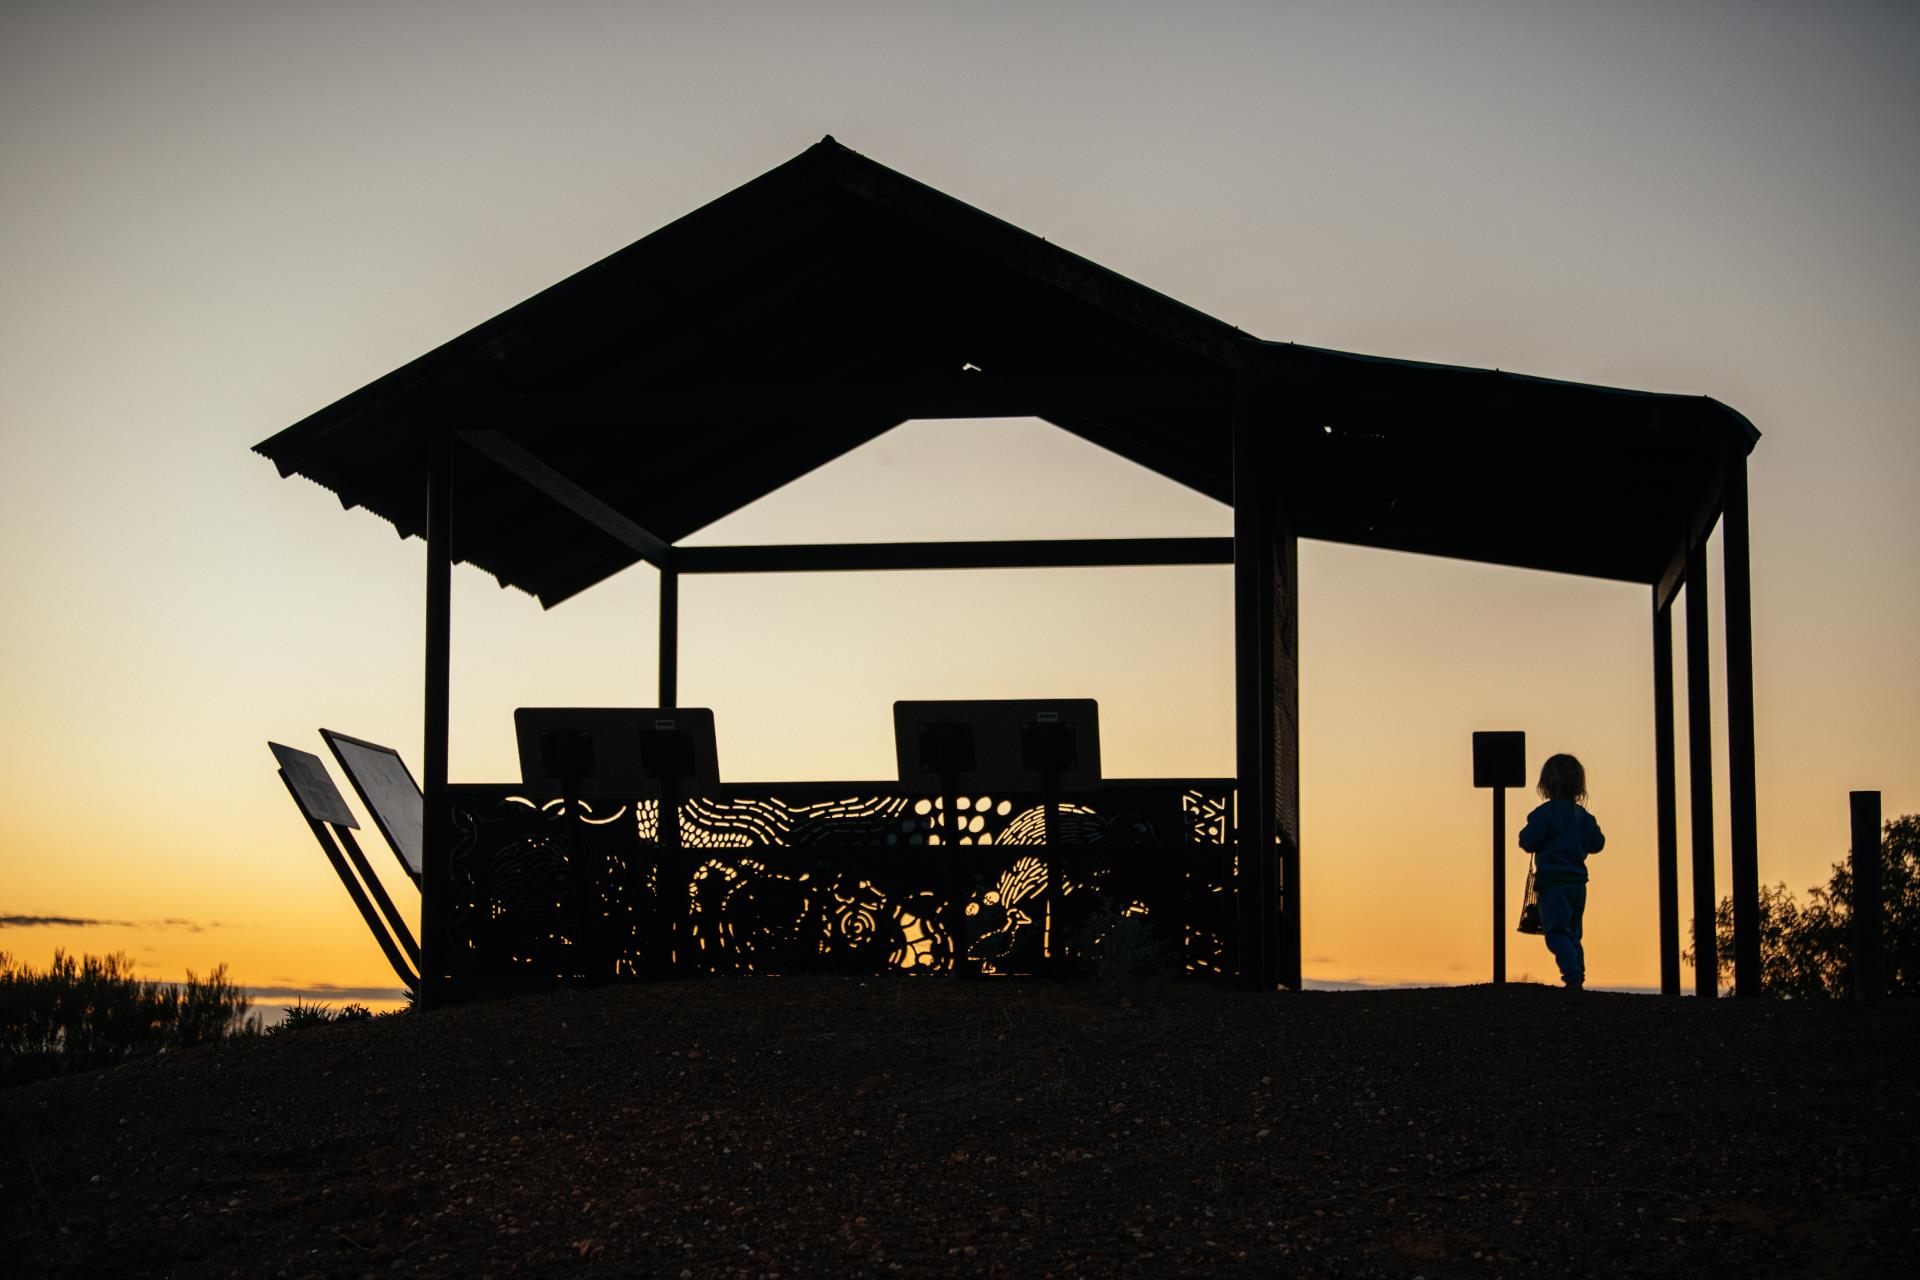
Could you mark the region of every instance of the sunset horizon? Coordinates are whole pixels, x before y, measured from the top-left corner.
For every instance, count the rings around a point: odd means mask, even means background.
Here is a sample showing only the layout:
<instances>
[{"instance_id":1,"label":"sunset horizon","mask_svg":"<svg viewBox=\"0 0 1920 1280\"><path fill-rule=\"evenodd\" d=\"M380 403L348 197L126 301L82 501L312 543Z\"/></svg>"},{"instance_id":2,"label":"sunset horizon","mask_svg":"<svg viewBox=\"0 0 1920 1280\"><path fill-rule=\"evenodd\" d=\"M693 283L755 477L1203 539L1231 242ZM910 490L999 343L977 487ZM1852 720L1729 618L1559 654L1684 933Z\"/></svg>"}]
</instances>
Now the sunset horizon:
<instances>
[{"instance_id":1,"label":"sunset horizon","mask_svg":"<svg viewBox=\"0 0 1920 1280\"><path fill-rule=\"evenodd\" d=\"M179 26L27 10L11 54L6 155L22 200L8 215L7 585L19 603L8 625L0 949L22 962L124 950L145 977L171 982L222 965L261 1000L377 1001L392 977L272 771L268 740L319 752L323 725L389 745L423 777L421 545L303 480L285 484L249 447L801 152L822 135L1161 294L1276 342L1722 400L1762 432L1751 463L1759 879L1802 896L1847 855L1847 791L1881 790L1888 819L1920 810L1920 694L1904 641L1920 621L1914 551L1916 263L1898 215L1913 195L1895 156L1917 109L1899 61L1913 24L1866 9L1825 23L1792 15L1520 19L1491 7L1377 20L1221 11L1244 38L1221 47L1146 9L1090 64L1059 60L1077 28L1036 14L1014 42L929 14L911 36L848 5L845 19L899 59L861 60L770 12L731 73L760 86L757 106L692 129L659 117L658 103L699 99L697 78L652 47L721 51L728 37L690 11L625 17L582 6L627 35L610 43L496 13L435 54L435 88L404 88L431 40L399 22L385 51L340 25L282 15L246 31L201 11ZM1299 546L1301 959L1307 985L1464 985L1488 980L1487 796L1467 778L1472 731L1525 730L1531 770L1553 750L1581 756L1609 845L1593 859L1587 947L1594 987L1657 989L1653 698L1645 586L1302 538ZM1233 570L1219 565L684 577L678 701L714 710L725 782L893 779L892 702L901 698L1095 697L1107 778L1234 776ZM1033 417L900 424L675 545L1230 536L1232 508ZM655 706L657 574L641 564L550 610L467 565L453 571L452 781L514 782L516 706ZM1731 889L1724 617L1710 602L1717 896ZM1691 916L1684 663L1677 661L1681 942ZM528 50L557 96L535 113L491 91L515 66ZM1152 111L1107 76L1112 69L1205 90ZM1518 903L1527 861L1511 840L1537 799L1507 792L1507 903ZM410 918L419 902L352 795L372 861ZM1025 69L1014 92L983 100L966 52ZM1508 936L1509 977L1553 972L1538 941ZM843 69L836 85L796 73L791 41ZM607 73L597 86L558 71L576 58ZM1722 580L1718 532L1707 543L1713 596ZM1267 126L1305 114L1318 128L1279 134Z\"/></svg>"}]
</instances>

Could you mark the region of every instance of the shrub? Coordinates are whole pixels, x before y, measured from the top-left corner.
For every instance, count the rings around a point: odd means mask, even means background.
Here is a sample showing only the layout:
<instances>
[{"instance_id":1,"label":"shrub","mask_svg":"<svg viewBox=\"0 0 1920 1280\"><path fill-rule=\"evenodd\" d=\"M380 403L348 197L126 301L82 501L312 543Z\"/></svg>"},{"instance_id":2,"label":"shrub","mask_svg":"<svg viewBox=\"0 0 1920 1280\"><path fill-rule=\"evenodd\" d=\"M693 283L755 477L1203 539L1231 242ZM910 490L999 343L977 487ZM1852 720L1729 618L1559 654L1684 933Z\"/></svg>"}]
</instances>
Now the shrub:
<instances>
[{"instance_id":1,"label":"shrub","mask_svg":"<svg viewBox=\"0 0 1920 1280\"><path fill-rule=\"evenodd\" d=\"M1849 862L1833 863L1828 885L1811 887L1803 906L1783 884L1760 888L1758 919L1761 951L1760 994L1793 998L1839 997L1850 993L1852 984L1852 874ZM1882 835L1883 934L1888 993L1895 995L1920 994L1920 815L1911 814L1886 822ZM1715 912L1716 956L1720 977L1729 992L1734 968L1734 922L1732 898L1721 899Z\"/></svg>"},{"instance_id":2,"label":"shrub","mask_svg":"<svg viewBox=\"0 0 1920 1280\"><path fill-rule=\"evenodd\" d=\"M309 1003L296 999L294 1004L284 1007L284 1018L278 1023L266 1029L268 1035L276 1035L331 1023L337 1016L328 1004L321 1002Z\"/></svg>"},{"instance_id":3,"label":"shrub","mask_svg":"<svg viewBox=\"0 0 1920 1280\"><path fill-rule=\"evenodd\" d=\"M285 1017L281 1022L267 1029L267 1034L272 1035L340 1022L371 1021L375 1015L366 1005L351 1002L336 1011L324 1002L310 1004L297 1000L293 1005L284 1007Z\"/></svg>"},{"instance_id":4,"label":"shrub","mask_svg":"<svg viewBox=\"0 0 1920 1280\"><path fill-rule=\"evenodd\" d=\"M133 962L123 954L75 958L57 950L48 968L40 973L0 952L0 1087L111 1064L137 1056L211 1043L258 1031L246 993L229 982L224 964L203 980L190 972L184 985L147 982L133 976Z\"/></svg>"}]
</instances>

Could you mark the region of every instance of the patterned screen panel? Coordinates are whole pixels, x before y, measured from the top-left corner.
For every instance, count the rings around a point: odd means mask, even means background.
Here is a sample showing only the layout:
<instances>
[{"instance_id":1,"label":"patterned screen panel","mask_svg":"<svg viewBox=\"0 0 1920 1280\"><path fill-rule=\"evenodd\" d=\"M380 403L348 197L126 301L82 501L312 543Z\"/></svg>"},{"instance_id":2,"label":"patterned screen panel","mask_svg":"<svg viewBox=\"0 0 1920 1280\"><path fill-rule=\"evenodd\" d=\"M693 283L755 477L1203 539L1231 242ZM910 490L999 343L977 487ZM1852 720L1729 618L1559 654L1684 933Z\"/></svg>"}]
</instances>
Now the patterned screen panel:
<instances>
[{"instance_id":1,"label":"patterned screen panel","mask_svg":"<svg viewBox=\"0 0 1920 1280\"><path fill-rule=\"evenodd\" d=\"M1231 785L1216 779L1115 785L1059 798L1049 842L1047 806L1036 794L970 795L946 799L907 794L890 784L737 786L675 803L679 847L662 846L660 800L611 805L530 800L505 787L451 787L453 839L446 877L428 880L447 900L446 963L455 992L679 973L775 973L807 970L1033 972L1072 961L1123 920L1150 930L1191 969L1226 973L1232 916Z\"/></svg>"}]
</instances>

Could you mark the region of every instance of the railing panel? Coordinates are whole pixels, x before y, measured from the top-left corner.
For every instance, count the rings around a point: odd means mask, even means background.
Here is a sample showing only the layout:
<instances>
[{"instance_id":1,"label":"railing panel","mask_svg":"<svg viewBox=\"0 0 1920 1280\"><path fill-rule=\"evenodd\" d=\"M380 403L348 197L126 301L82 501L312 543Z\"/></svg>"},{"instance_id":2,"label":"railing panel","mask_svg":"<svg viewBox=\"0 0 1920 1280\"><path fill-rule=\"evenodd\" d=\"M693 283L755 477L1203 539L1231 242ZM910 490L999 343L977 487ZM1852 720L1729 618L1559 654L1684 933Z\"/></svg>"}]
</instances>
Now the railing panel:
<instances>
[{"instance_id":1,"label":"railing panel","mask_svg":"<svg viewBox=\"0 0 1920 1280\"><path fill-rule=\"evenodd\" d=\"M1233 856L1228 841L1231 785L1219 779L1118 783L1061 797L1057 828L1047 843L1042 797L1034 793L969 794L952 806L887 783L734 785L678 802L680 849L660 848L658 799L577 801L573 819L562 801L533 799L510 785L450 787L451 852L445 877L429 877L429 892L444 893L452 985L457 993L679 973L776 973L808 970L1027 973L1072 960L1118 918L1144 916L1193 971L1231 971ZM1044 893L1048 850L1056 861L1057 893L1050 919Z\"/></svg>"}]
</instances>

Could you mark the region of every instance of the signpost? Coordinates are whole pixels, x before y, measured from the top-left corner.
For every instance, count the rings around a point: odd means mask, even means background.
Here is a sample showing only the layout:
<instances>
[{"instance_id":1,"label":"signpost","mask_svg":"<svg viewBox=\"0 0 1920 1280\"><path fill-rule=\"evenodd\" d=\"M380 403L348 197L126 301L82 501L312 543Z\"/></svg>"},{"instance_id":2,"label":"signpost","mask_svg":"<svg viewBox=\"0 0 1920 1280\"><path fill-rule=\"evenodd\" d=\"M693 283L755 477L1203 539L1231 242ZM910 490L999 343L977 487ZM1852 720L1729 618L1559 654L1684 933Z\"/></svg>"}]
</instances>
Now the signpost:
<instances>
[{"instance_id":1,"label":"signpost","mask_svg":"<svg viewBox=\"0 0 1920 1280\"><path fill-rule=\"evenodd\" d=\"M1492 983L1502 986L1505 981L1505 945L1506 911L1504 872L1505 834L1504 790L1508 787L1524 787L1526 776L1524 731L1477 731L1472 734L1473 781L1475 788L1491 788L1493 795L1492 878L1492 934L1493 940Z\"/></svg>"}]
</instances>

